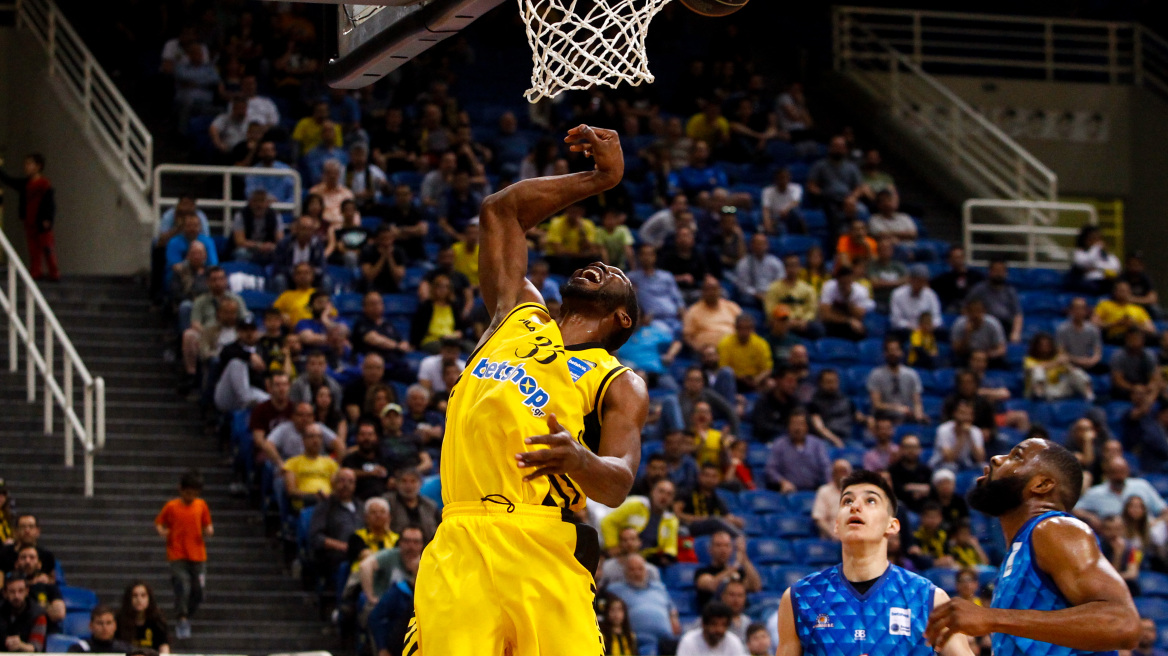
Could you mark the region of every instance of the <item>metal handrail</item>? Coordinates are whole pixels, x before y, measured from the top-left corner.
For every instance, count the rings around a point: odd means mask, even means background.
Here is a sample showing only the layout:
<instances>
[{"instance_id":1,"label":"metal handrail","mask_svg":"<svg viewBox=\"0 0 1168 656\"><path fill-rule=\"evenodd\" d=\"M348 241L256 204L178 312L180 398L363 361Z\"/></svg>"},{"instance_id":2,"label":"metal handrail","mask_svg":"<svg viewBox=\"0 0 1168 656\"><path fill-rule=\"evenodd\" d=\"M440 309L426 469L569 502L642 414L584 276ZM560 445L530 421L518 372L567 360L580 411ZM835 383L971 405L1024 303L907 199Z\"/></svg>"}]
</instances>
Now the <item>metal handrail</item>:
<instances>
[{"instance_id":1,"label":"metal handrail","mask_svg":"<svg viewBox=\"0 0 1168 656\"><path fill-rule=\"evenodd\" d=\"M116 153L130 181L143 193L147 190L153 165L153 142L152 135L52 0L16 0L17 26L26 28L44 48L49 60L49 75L60 82L83 107L87 129L95 133Z\"/></svg>"},{"instance_id":2,"label":"metal handrail","mask_svg":"<svg viewBox=\"0 0 1168 656\"><path fill-rule=\"evenodd\" d=\"M0 290L0 308L8 317L8 356L10 373L18 370L19 342L24 342L26 355L25 361L28 404L36 402L37 388L36 377L38 372L43 377L44 415L43 431L45 435L52 435L54 423L54 404L63 412L65 467L74 467L74 436L82 446L84 462L84 495L91 498L94 493L94 454L105 446L106 434L105 384L103 379L90 374L61 325L6 236L0 231L0 247L8 262L6 291ZM82 382L83 416L78 416L75 408L74 377ZM37 345L37 314L41 317L43 333L43 349ZM55 358L58 348L62 359L62 374L59 382L56 375ZM24 317L19 316L19 294L22 290L24 300Z\"/></svg>"},{"instance_id":3,"label":"metal handrail","mask_svg":"<svg viewBox=\"0 0 1168 656\"><path fill-rule=\"evenodd\" d=\"M222 176L222 195L218 198L200 197L197 202L198 207L219 209L223 211L222 229L224 235L231 235L231 211L248 206L248 201L234 199L232 192L232 178L246 178L255 176L268 177L289 177L293 179L293 201L273 201L269 207L278 212L291 211L295 216L299 216L302 195L301 176L295 169L279 169L255 167L245 167L175 164L161 164L153 171L153 185L152 202L156 233L163 207L171 207L177 203L178 197L167 197L162 195L162 179L164 175L183 175L199 177L214 176Z\"/></svg>"},{"instance_id":4,"label":"metal handrail","mask_svg":"<svg viewBox=\"0 0 1168 656\"><path fill-rule=\"evenodd\" d=\"M995 253L1001 255L1024 255L1024 259L1009 261L1010 266L1056 268L1068 268L1070 264L1066 247L1057 243L1054 238L1073 238L1079 234L1081 228L1057 226L1053 217L1060 212L1076 212L1086 214L1088 225L1098 225L1098 212L1094 206L1086 203L989 199L968 199L962 205L963 244L969 263L975 266L989 265L989 260L977 257L977 253ZM979 223L974 222L974 209L991 208L998 221ZM1024 218L1011 224L1001 222L1002 214L1016 209ZM994 241L976 242L978 234L992 236ZM1012 236L1022 236L1022 243L1004 243Z\"/></svg>"},{"instance_id":5,"label":"metal handrail","mask_svg":"<svg viewBox=\"0 0 1168 656\"><path fill-rule=\"evenodd\" d=\"M835 13L835 66L838 71L856 72L854 79L887 104L895 116L928 137L923 144L952 166L954 172L965 175L981 188L984 195L999 196L1017 200L1056 200L1058 192L1058 175L949 89L924 71L906 55L896 50L864 26L853 24L848 13L842 9ZM943 116L926 116L924 110L931 107L945 111ZM872 72L888 77L877 84L865 76Z\"/></svg>"}]
</instances>

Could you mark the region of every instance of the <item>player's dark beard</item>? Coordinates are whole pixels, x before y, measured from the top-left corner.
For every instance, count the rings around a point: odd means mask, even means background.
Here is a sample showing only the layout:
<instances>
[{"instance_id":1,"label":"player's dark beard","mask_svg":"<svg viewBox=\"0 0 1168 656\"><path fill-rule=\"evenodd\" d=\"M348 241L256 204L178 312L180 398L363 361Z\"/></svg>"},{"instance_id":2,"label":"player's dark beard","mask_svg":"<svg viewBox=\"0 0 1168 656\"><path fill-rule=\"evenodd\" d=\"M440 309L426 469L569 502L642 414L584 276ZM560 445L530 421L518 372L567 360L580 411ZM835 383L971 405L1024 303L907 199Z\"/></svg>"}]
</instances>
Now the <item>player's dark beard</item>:
<instances>
[{"instance_id":1,"label":"player's dark beard","mask_svg":"<svg viewBox=\"0 0 1168 656\"><path fill-rule=\"evenodd\" d=\"M999 517L1016 508L1022 504L1026 480L1019 477L1001 477L988 480L974 487L967 495L967 500L970 507L987 515Z\"/></svg>"},{"instance_id":2,"label":"player's dark beard","mask_svg":"<svg viewBox=\"0 0 1168 656\"><path fill-rule=\"evenodd\" d=\"M612 284L604 285L597 289L588 289L581 283L576 282L575 279L569 279L561 288L562 301L560 318L573 314L595 317L609 315L625 305L626 299L623 289L618 285ZM628 334L613 334L606 340L601 340L607 350L615 350L627 340Z\"/></svg>"}]
</instances>

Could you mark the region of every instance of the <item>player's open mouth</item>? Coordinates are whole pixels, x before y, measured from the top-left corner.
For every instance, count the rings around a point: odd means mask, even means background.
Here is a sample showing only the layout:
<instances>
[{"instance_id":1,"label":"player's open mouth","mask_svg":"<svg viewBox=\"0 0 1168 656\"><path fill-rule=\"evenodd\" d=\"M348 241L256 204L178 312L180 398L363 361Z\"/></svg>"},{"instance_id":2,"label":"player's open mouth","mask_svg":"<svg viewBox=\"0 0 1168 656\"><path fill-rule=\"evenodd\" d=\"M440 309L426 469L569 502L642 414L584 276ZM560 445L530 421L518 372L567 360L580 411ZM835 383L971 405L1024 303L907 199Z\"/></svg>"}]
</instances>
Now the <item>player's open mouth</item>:
<instances>
[{"instance_id":1,"label":"player's open mouth","mask_svg":"<svg viewBox=\"0 0 1168 656\"><path fill-rule=\"evenodd\" d=\"M853 517L848 520L848 525L863 525L864 521L858 517Z\"/></svg>"},{"instance_id":2,"label":"player's open mouth","mask_svg":"<svg viewBox=\"0 0 1168 656\"><path fill-rule=\"evenodd\" d=\"M583 269L580 274L580 277L593 283L600 284L603 278L602 272L595 265L591 265Z\"/></svg>"},{"instance_id":3,"label":"player's open mouth","mask_svg":"<svg viewBox=\"0 0 1168 656\"><path fill-rule=\"evenodd\" d=\"M984 482L988 482L991 478L991 469L987 464L983 469L983 475L975 480L975 484L980 484Z\"/></svg>"}]
</instances>

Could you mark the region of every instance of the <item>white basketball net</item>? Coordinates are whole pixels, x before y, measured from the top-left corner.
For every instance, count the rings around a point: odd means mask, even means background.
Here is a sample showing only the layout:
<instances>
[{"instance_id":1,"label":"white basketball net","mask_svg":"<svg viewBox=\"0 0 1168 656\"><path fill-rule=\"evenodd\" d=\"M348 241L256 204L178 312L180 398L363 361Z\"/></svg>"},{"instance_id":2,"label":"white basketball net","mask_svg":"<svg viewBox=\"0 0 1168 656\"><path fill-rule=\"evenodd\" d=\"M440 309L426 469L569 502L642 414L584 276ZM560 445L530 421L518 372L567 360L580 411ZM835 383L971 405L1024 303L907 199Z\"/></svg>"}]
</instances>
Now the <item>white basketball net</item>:
<instances>
[{"instance_id":1,"label":"white basketball net","mask_svg":"<svg viewBox=\"0 0 1168 656\"><path fill-rule=\"evenodd\" d=\"M566 90L587 89L599 84L615 87L623 81L635 86L644 81L652 83L655 79L648 67L645 42L651 19L671 0L518 0L522 17L526 23L528 40L533 52L532 87L524 95L533 104L543 98L551 98Z\"/></svg>"}]
</instances>

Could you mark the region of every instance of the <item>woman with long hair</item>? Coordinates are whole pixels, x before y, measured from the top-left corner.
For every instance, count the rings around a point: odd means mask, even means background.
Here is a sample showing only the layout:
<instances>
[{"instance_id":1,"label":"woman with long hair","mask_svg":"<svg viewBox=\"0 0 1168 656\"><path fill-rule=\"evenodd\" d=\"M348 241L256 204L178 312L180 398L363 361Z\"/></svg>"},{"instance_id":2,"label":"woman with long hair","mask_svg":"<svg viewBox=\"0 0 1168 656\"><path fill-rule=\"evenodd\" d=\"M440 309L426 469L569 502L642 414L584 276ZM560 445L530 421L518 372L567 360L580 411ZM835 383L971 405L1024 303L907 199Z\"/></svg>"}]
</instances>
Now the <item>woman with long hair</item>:
<instances>
[{"instance_id":1,"label":"woman with long hair","mask_svg":"<svg viewBox=\"0 0 1168 656\"><path fill-rule=\"evenodd\" d=\"M1027 396L1051 401L1067 398L1075 394L1081 395L1089 401L1094 401L1094 395L1089 374L1069 363L1068 356L1057 347L1053 338L1049 333L1040 332L1031 339L1028 350L1023 362L1023 368L1026 373L1027 389Z\"/></svg>"},{"instance_id":2,"label":"woman with long hair","mask_svg":"<svg viewBox=\"0 0 1168 656\"><path fill-rule=\"evenodd\" d=\"M118 639L133 646L150 648L161 654L170 654L168 627L151 587L143 581L136 581L126 587L117 617Z\"/></svg>"},{"instance_id":3,"label":"woman with long hair","mask_svg":"<svg viewBox=\"0 0 1168 656\"><path fill-rule=\"evenodd\" d=\"M600 627L605 647L605 656L632 656L638 653L637 641L628 617L627 606L623 600L616 596L609 594L606 599L600 622Z\"/></svg>"},{"instance_id":4,"label":"woman with long hair","mask_svg":"<svg viewBox=\"0 0 1168 656\"><path fill-rule=\"evenodd\" d=\"M1146 554L1152 543L1151 538L1150 521L1145 503L1142 498L1137 495L1133 495L1124 503L1121 515L1124 527L1124 536L1130 546L1140 550Z\"/></svg>"},{"instance_id":5,"label":"woman with long hair","mask_svg":"<svg viewBox=\"0 0 1168 656\"><path fill-rule=\"evenodd\" d=\"M348 425L345 417L341 411L336 408L336 404L331 391L327 385L321 385L316 391L313 404L315 421L327 427L342 439L346 439L348 432Z\"/></svg>"}]
</instances>

